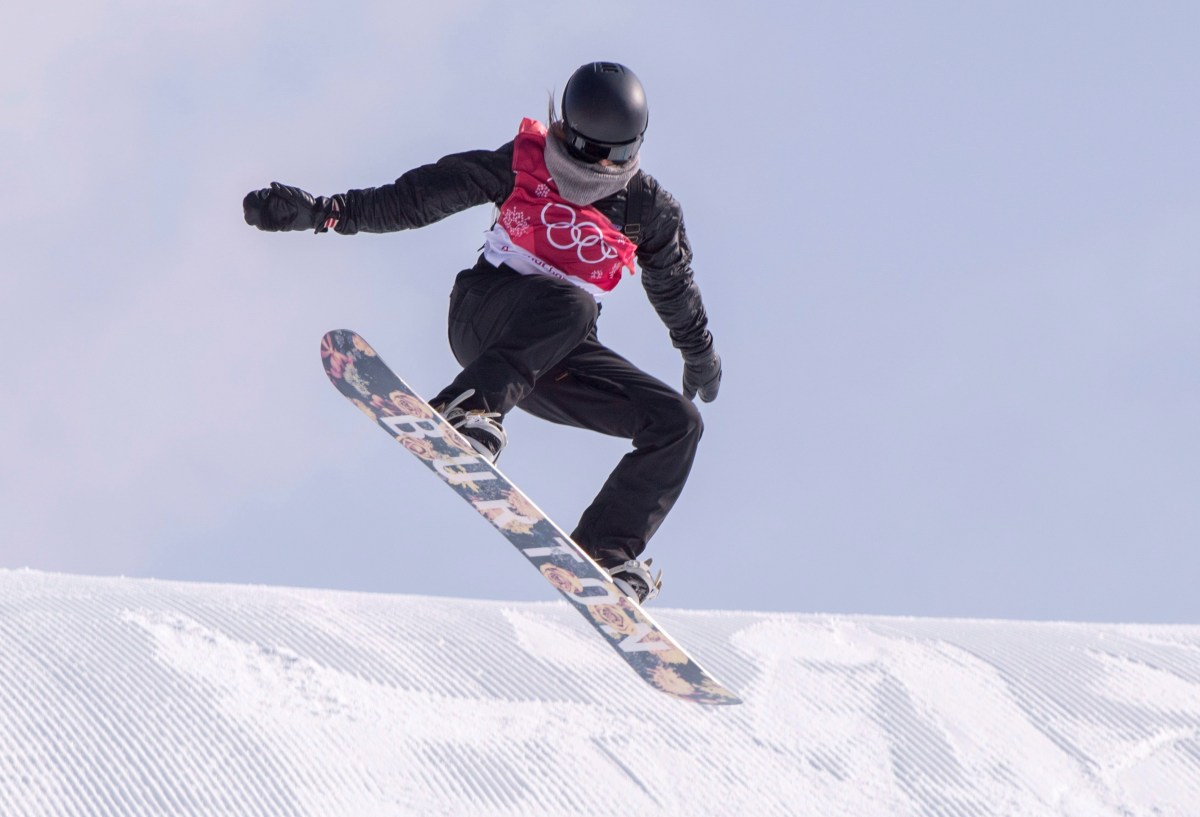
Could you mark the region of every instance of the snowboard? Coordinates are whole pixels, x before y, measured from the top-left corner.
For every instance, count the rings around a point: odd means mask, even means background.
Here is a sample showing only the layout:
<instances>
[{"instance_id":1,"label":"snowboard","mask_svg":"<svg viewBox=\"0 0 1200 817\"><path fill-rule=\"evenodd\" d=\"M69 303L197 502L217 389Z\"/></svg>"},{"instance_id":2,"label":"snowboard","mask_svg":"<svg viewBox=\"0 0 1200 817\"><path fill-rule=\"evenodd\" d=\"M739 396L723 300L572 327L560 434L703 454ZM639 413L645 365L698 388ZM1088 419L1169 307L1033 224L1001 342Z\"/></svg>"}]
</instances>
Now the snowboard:
<instances>
[{"instance_id":1,"label":"snowboard","mask_svg":"<svg viewBox=\"0 0 1200 817\"><path fill-rule=\"evenodd\" d=\"M423 463L494 526L583 616L641 678L652 686L677 699L712 705L740 704L741 700L694 661L636 602L621 593L602 568L492 464L478 456L472 446L382 361L370 345L353 331L337 330L324 335L320 352L327 375L341 393Z\"/></svg>"}]
</instances>

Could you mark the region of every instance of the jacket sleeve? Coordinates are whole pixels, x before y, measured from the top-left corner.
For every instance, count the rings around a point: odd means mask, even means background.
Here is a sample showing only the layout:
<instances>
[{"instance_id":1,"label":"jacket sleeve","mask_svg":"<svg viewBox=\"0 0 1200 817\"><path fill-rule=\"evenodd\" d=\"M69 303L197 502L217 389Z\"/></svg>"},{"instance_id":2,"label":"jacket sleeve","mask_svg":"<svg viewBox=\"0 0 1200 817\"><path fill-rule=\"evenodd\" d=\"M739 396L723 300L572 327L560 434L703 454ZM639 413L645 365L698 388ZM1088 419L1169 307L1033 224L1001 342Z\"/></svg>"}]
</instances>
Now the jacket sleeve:
<instances>
[{"instance_id":1,"label":"jacket sleeve","mask_svg":"<svg viewBox=\"0 0 1200 817\"><path fill-rule=\"evenodd\" d=\"M706 355L712 348L713 342L699 288L694 280L691 264L692 252L686 234L681 207L676 200L651 177L645 179L648 212L643 217L643 238L638 247L638 262L643 274L643 285L651 303L669 331L673 345L680 350L686 360Z\"/></svg>"},{"instance_id":2,"label":"jacket sleeve","mask_svg":"<svg viewBox=\"0 0 1200 817\"><path fill-rule=\"evenodd\" d=\"M447 155L435 163L421 166L406 172L392 183L378 187L349 191L344 194L343 210L335 231L347 235L363 232L381 233L422 227L474 206L487 203L501 204L510 195L514 182L512 169L513 147L511 142L496 150L479 150Z\"/></svg>"}]
</instances>

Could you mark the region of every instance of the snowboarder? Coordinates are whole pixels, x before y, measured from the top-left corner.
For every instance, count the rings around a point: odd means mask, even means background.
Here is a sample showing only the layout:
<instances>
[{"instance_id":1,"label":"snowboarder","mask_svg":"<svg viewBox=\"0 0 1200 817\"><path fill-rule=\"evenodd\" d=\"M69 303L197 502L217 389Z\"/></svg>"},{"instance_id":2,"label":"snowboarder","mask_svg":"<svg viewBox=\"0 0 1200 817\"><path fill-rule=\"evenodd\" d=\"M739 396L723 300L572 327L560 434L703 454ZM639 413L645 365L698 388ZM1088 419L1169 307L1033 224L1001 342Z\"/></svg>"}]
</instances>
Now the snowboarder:
<instances>
[{"instance_id":1,"label":"snowboarder","mask_svg":"<svg viewBox=\"0 0 1200 817\"><path fill-rule=\"evenodd\" d=\"M714 400L723 374L691 266L692 255L678 202L640 167L638 154L649 120L644 88L630 68L612 62L595 62L575 70L563 90L560 120L551 101L548 126L525 118L514 140L497 149L456 153L404 173L392 184L317 198L296 187L275 183L244 197L246 223L266 231L385 232L421 227L476 205L494 203L499 209L476 265L459 273L449 300L449 341L463 371L430 402L487 459L494 462L508 441L501 421L515 406L541 418L632 440L633 450L623 457L581 519L571 537L596 559L623 591L643 602L657 594L660 582L639 557L684 488L702 431L702 420L691 399ZM684 359L683 395L641 370L598 341L596 326L600 302L637 260L646 293Z\"/></svg>"}]
</instances>

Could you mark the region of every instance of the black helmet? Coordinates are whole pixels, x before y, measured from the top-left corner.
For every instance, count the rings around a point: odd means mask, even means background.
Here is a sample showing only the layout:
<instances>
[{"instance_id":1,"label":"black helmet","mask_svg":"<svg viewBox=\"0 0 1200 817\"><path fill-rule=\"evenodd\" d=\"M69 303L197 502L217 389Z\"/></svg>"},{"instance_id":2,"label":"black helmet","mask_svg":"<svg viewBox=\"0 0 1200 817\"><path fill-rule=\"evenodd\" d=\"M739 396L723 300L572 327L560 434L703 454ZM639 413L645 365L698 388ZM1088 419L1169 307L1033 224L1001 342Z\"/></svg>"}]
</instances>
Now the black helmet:
<instances>
[{"instance_id":1,"label":"black helmet","mask_svg":"<svg viewBox=\"0 0 1200 817\"><path fill-rule=\"evenodd\" d=\"M631 70L617 63L597 62L584 65L575 71L567 82L562 99L562 112L567 146L573 155L585 161L594 162L606 159L619 163L632 159L638 153L648 122L648 109L642 84Z\"/></svg>"}]
</instances>

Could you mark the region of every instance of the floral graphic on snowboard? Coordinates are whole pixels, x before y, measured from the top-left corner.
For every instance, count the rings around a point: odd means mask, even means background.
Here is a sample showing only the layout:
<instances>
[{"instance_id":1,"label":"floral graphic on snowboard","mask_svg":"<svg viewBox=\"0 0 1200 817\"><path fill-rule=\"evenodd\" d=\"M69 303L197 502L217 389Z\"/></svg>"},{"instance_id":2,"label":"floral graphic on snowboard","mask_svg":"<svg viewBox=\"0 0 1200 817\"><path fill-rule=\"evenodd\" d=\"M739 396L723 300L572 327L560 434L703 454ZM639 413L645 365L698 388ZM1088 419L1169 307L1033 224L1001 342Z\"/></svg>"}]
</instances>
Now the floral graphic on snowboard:
<instances>
[{"instance_id":1,"label":"floral graphic on snowboard","mask_svg":"<svg viewBox=\"0 0 1200 817\"><path fill-rule=\"evenodd\" d=\"M494 466L479 458L466 440L386 366L366 341L353 332L342 330L327 333L320 347L327 376L341 393L447 483L515 546L649 684L676 698L706 704L738 704L740 699L720 684L680 648L635 602L622 594L603 570Z\"/></svg>"}]
</instances>

